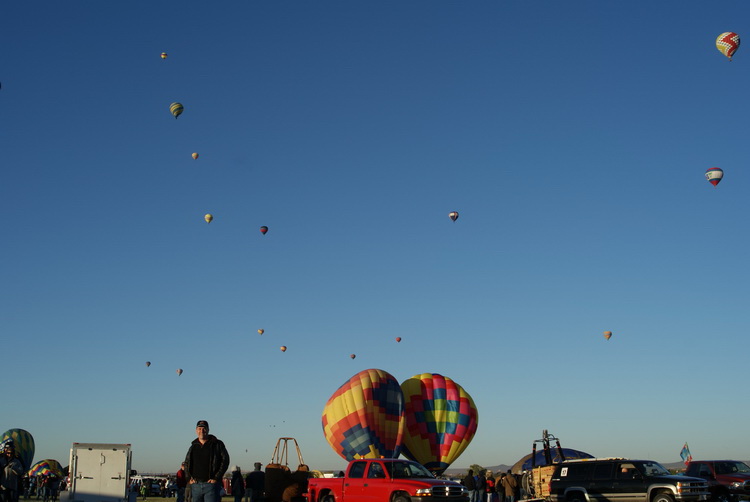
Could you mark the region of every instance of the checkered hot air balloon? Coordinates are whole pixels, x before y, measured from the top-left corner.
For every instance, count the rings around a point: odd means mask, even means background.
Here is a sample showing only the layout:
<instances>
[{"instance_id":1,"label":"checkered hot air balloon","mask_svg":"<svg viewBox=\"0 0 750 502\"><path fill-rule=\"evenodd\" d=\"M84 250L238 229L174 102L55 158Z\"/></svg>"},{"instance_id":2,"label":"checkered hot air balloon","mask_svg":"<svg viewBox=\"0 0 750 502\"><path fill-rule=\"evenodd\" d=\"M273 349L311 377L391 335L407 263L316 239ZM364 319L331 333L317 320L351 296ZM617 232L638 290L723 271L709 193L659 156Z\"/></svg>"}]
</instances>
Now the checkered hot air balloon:
<instances>
[{"instance_id":1,"label":"checkered hot air balloon","mask_svg":"<svg viewBox=\"0 0 750 502\"><path fill-rule=\"evenodd\" d=\"M740 45L740 38L738 34L733 32L725 32L718 36L716 40L716 48L731 61L734 54Z\"/></svg>"},{"instance_id":2,"label":"checkered hot air balloon","mask_svg":"<svg viewBox=\"0 0 750 502\"><path fill-rule=\"evenodd\" d=\"M347 461L357 458L397 458L400 452L403 429L404 400L402 392L397 380L385 371L377 369L368 369L357 373L345 383L328 399L322 414L322 424L325 437L335 452Z\"/></svg>"},{"instance_id":3,"label":"checkered hot air balloon","mask_svg":"<svg viewBox=\"0 0 750 502\"><path fill-rule=\"evenodd\" d=\"M438 374L423 373L410 378L401 384L405 402L404 409L405 426L402 451L405 457L418 462L434 473L441 474L457 459L470 443L476 432L478 424L478 411L470 395L459 385L451 379Z\"/></svg>"},{"instance_id":4,"label":"checkered hot air balloon","mask_svg":"<svg viewBox=\"0 0 750 502\"><path fill-rule=\"evenodd\" d=\"M31 467L28 472L28 476L37 476L54 475L58 477L63 477L64 475L63 469L60 463L53 459L46 459L38 462Z\"/></svg>"},{"instance_id":5,"label":"checkered hot air balloon","mask_svg":"<svg viewBox=\"0 0 750 502\"><path fill-rule=\"evenodd\" d=\"M16 455L21 462L25 470L29 469L33 461L35 450L35 443L31 434L25 430L16 428L12 428L4 432L0 441L3 445L8 440L13 440Z\"/></svg>"}]
</instances>

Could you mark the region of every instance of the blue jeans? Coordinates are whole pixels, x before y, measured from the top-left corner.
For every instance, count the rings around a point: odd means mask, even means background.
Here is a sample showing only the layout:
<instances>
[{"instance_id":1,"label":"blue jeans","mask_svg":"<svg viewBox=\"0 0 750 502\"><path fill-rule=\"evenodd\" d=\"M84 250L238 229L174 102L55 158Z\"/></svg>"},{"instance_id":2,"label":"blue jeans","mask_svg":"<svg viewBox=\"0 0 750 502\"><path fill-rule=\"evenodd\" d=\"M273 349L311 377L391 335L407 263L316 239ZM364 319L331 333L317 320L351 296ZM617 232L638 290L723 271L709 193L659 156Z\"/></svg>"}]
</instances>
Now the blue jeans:
<instances>
[{"instance_id":1,"label":"blue jeans","mask_svg":"<svg viewBox=\"0 0 750 502\"><path fill-rule=\"evenodd\" d=\"M176 502L184 502L185 496L185 488L183 487L178 487L176 493Z\"/></svg>"},{"instance_id":2,"label":"blue jeans","mask_svg":"<svg viewBox=\"0 0 750 502\"><path fill-rule=\"evenodd\" d=\"M216 485L212 483L204 483L196 482L191 485L191 498L192 502L220 502L217 490Z\"/></svg>"}]
</instances>

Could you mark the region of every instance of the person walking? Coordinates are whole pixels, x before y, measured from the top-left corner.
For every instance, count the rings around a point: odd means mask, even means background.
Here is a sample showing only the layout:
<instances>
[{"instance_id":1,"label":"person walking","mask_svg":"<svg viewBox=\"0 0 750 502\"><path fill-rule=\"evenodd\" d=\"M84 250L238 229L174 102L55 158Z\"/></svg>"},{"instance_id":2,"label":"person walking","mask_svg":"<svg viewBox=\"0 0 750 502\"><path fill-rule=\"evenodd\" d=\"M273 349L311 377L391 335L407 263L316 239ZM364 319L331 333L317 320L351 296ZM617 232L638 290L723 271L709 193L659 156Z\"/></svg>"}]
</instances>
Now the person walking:
<instances>
[{"instance_id":1,"label":"person walking","mask_svg":"<svg viewBox=\"0 0 750 502\"><path fill-rule=\"evenodd\" d=\"M265 483L265 474L261 469L263 465L259 462L254 462L254 470L246 475L245 480L245 485L246 489L245 494L245 502L259 502L264 495Z\"/></svg>"},{"instance_id":2,"label":"person walking","mask_svg":"<svg viewBox=\"0 0 750 502\"><path fill-rule=\"evenodd\" d=\"M231 494L234 498L234 502L242 502L245 490L245 486L241 470L239 466L235 466L233 472L231 480Z\"/></svg>"},{"instance_id":3,"label":"person walking","mask_svg":"<svg viewBox=\"0 0 750 502\"><path fill-rule=\"evenodd\" d=\"M218 490L224 474L227 470L229 463L229 455L223 442L209 433L209 423L205 420L199 420L196 425L196 439L192 441L185 459L185 469L189 482L192 502L220 502Z\"/></svg>"}]
</instances>

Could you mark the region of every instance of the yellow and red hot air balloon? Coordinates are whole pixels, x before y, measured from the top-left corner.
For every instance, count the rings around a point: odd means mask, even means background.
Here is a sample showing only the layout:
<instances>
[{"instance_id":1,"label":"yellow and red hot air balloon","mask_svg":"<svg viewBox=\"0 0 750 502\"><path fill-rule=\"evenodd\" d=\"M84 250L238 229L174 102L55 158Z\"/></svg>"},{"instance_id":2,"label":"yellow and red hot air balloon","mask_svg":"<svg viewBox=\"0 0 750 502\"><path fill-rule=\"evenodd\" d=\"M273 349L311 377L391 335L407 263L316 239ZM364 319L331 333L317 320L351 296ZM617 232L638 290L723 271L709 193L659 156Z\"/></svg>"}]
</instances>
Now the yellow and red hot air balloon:
<instances>
[{"instance_id":1,"label":"yellow and red hot air balloon","mask_svg":"<svg viewBox=\"0 0 750 502\"><path fill-rule=\"evenodd\" d=\"M183 371L182 369L177 369L176 372L178 376L182 376L180 375L184 372Z\"/></svg>"},{"instance_id":2,"label":"yellow and red hot air balloon","mask_svg":"<svg viewBox=\"0 0 750 502\"><path fill-rule=\"evenodd\" d=\"M322 423L324 435L329 444L338 455L347 460L358 458L397 458L400 452L404 427L404 408L403 395L396 379L384 370L376 369L368 369L357 373L337 389L327 401L322 414Z\"/></svg>"},{"instance_id":3,"label":"yellow and red hot air balloon","mask_svg":"<svg viewBox=\"0 0 750 502\"><path fill-rule=\"evenodd\" d=\"M264 331L264 329L258 329L257 331L259 335L263 335Z\"/></svg>"},{"instance_id":4,"label":"yellow and red hot air balloon","mask_svg":"<svg viewBox=\"0 0 750 502\"><path fill-rule=\"evenodd\" d=\"M184 107L181 103L177 102L175 102L170 105L170 111L175 118L177 119L178 116L183 113L184 109Z\"/></svg>"},{"instance_id":5,"label":"yellow and red hot air balloon","mask_svg":"<svg viewBox=\"0 0 750 502\"><path fill-rule=\"evenodd\" d=\"M206 223L211 223L212 219L213 221L213 216L211 214L207 214L204 217L204 221L205 219Z\"/></svg>"},{"instance_id":6,"label":"yellow and red hot air balloon","mask_svg":"<svg viewBox=\"0 0 750 502\"><path fill-rule=\"evenodd\" d=\"M404 418L405 426L402 453L408 458L418 462L434 473L441 474L455 461L468 446L475 434L478 424L478 411L470 395L459 385L451 379L438 374L424 373L413 377L403 382L401 386L404 398Z\"/></svg>"},{"instance_id":7,"label":"yellow and red hot air balloon","mask_svg":"<svg viewBox=\"0 0 750 502\"><path fill-rule=\"evenodd\" d=\"M606 340L609 340L612 336L612 332L610 331L604 331L603 334Z\"/></svg>"},{"instance_id":8,"label":"yellow and red hot air balloon","mask_svg":"<svg viewBox=\"0 0 750 502\"><path fill-rule=\"evenodd\" d=\"M717 49L731 61L734 54L740 45L740 38L738 34L733 32L726 32L719 35L716 40L716 45Z\"/></svg>"},{"instance_id":9,"label":"yellow and red hot air balloon","mask_svg":"<svg viewBox=\"0 0 750 502\"><path fill-rule=\"evenodd\" d=\"M161 54L161 58L164 59L168 58L166 57L168 56L166 52L162 52Z\"/></svg>"},{"instance_id":10,"label":"yellow and red hot air balloon","mask_svg":"<svg viewBox=\"0 0 750 502\"><path fill-rule=\"evenodd\" d=\"M282 352L286 352L287 348L286 346L281 346L280 349Z\"/></svg>"},{"instance_id":11,"label":"yellow and red hot air balloon","mask_svg":"<svg viewBox=\"0 0 750 502\"><path fill-rule=\"evenodd\" d=\"M197 159L199 156L199 154L197 153L192 153L192 157L193 159Z\"/></svg>"}]
</instances>

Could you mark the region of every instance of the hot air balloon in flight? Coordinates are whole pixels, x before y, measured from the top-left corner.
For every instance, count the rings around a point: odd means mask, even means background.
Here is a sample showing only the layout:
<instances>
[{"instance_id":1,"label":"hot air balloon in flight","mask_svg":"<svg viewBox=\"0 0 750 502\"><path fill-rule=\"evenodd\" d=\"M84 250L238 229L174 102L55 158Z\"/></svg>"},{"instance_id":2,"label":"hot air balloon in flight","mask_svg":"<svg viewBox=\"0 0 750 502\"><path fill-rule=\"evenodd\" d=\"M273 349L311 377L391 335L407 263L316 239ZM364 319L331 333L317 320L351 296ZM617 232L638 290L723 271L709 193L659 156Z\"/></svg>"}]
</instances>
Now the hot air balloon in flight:
<instances>
[{"instance_id":1,"label":"hot air balloon in flight","mask_svg":"<svg viewBox=\"0 0 750 502\"><path fill-rule=\"evenodd\" d=\"M287 348L286 346L281 346L280 349L282 352L286 352Z\"/></svg>"},{"instance_id":2,"label":"hot air balloon in flight","mask_svg":"<svg viewBox=\"0 0 750 502\"><path fill-rule=\"evenodd\" d=\"M350 357L351 359L355 359L356 358L356 354L351 354Z\"/></svg>"},{"instance_id":3,"label":"hot air balloon in flight","mask_svg":"<svg viewBox=\"0 0 750 502\"><path fill-rule=\"evenodd\" d=\"M168 58L166 57L168 56L166 52L162 52L161 54L161 58L164 59Z\"/></svg>"},{"instance_id":4,"label":"hot air balloon in flight","mask_svg":"<svg viewBox=\"0 0 750 502\"><path fill-rule=\"evenodd\" d=\"M150 361L146 361L145 365L147 366L145 367L150 367L151 363Z\"/></svg>"},{"instance_id":5,"label":"hot air balloon in flight","mask_svg":"<svg viewBox=\"0 0 750 502\"><path fill-rule=\"evenodd\" d=\"M738 34L733 32L726 32L719 35L716 40L716 48L731 61L734 54L740 45L740 38Z\"/></svg>"},{"instance_id":6,"label":"hot air balloon in flight","mask_svg":"<svg viewBox=\"0 0 750 502\"><path fill-rule=\"evenodd\" d=\"M449 213L449 218L454 222L458 219L459 215L459 213L455 211Z\"/></svg>"},{"instance_id":7,"label":"hot air balloon in flight","mask_svg":"<svg viewBox=\"0 0 750 502\"><path fill-rule=\"evenodd\" d=\"M192 157L193 159L197 159L199 156L199 154L197 153L192 153Z\"/></svg>"},{"instance_id":8,"label":"hot air balloon in flight","mask_svg":"<svg viewBox=\"0 0 750 502\"><path fill-rule=\"evenodd\" d=\"M175 102L170 105L170 111L176 119L184 110L184 108L182 104L177 102Z\"/></svg>"},{"instance_id":9,"label":"hot air balloon in flight","mask_svg":"<svg viewBox=\"0 0 750 502\"><path fill-rule=\"evenodd\" d=\"M404 406L403 395L396 379L384 370L374 369L367 369L356 374L335 391L328 400L323 410L322 421L324 436L335 452L347 461L357 458L397 458L400 452L404 425Z\"/></svg>"},{"instance_id":10,"label":"hot air balloon in flight","mask_svg":"<svg viewBox=\"0 0 750 502\"><path fill-rule=\"evenodd\" d=\"M13 428L4 432L0 440L0 443L4 443L8 441L12 441L14 445L16 455L19 459L25 471L31 467L35 451L35 443L31 434L26 430L17 428Z\"/></svg>"},{"instance_id":11,"label":"hot air balloon in flight","mask_svg":"<svg viewBox=\"0 0 750 502\"><path fill-rule=\"evenodd\" d=\"M207 214L204 217L204 221L205 219L206 223L211 223L212 219L213 221L213 216L211 214Z\"/></svg>"},{"instance_id":12,"label":"hot air balloon in flight","mask_svg":"<svg viewBox=\"0 0 750 502\"><path fill-rule=\"evenodd\" d=\"M712 167L707 170L705 174L707 180L715 187L716 187L723 177L723 170L717 167Z\"/></svg>"},{"instance_id":13,"label":"hot air balloon in flight","mask_svg":"<svg viewBox=\"0 0 750 502\"><path fill-rule=\"evenodd\" d=\"M404 409L404 418L405 426L402 453L408 458L418 462L434 473L440 474L461 455L473 438L478 426L478 412L471 396L459 385L451 379L438 374L424 373L410 378L401 384L405 402Z\"/></svg>"},{"instance_id":14,"label":"hot air balloon in flight","mask_svg":"<svg viewBox=\"0 0 750 502\"><path fill-rule=\"evenodd\" d=\"M262 226L260 227L260 231L264 236L268 231L268 227L266 226Z\"/></svg>"},{"instance_id":15,"label":"hot air balloon in flight","mask_svg":"<svg viewBox=\"0 0 750 502\"><path fill-rule=\"evenodd\" d=\"M612 336L612 332L610 331L604 331L603 334L606 340L609 340Z\"/></svg>"},{"instance_id":16,"label":"hot air balloon in flight","mask_svg":"<svg viewBox=\"0 0 750 502\"><path fill-rule=\"evenodd\" d=\"M264 329L259 329L257 330L258 334L263 335L264 331Z\"/></svg>"},{"instance_id":17,"label":"hot air balloon in flight","mask_svg":"<svg viewBox=\"0 0 750 502\"><path fill-rule=\"evenodd\" d=\"M176 372L178 376L182 376L180 375L184 372L183 371L182 369L177 369Z\"/></svg>"},{"instance_id":18,"label":"hot air balloon in flight","mask_svg":"<svg viewBox=\"0 0 750 502\"><path fill-rule=\"evenodd\" d=\"M402 339L401 337L396 337L395 339L397 343L400 343Z\"/></svg>"}]
</instances>

